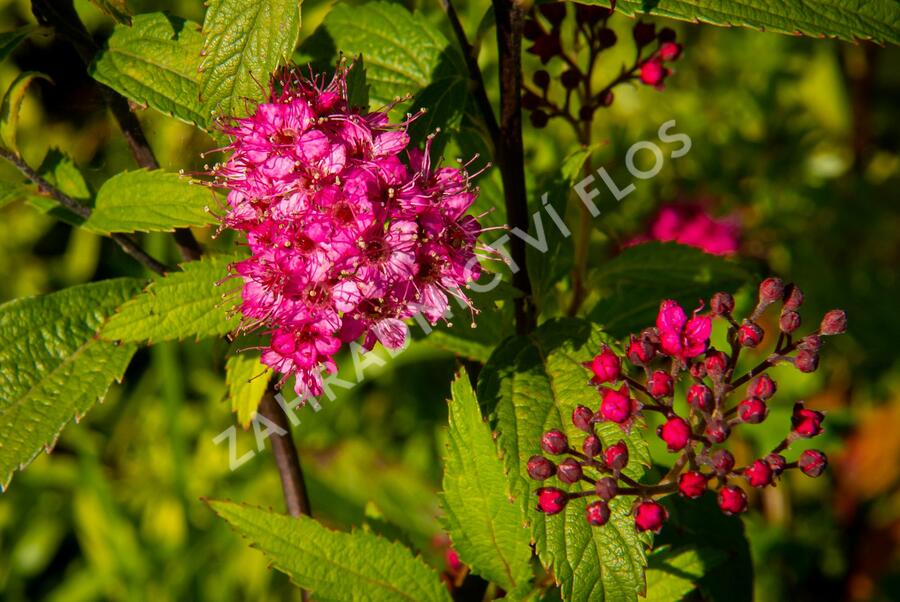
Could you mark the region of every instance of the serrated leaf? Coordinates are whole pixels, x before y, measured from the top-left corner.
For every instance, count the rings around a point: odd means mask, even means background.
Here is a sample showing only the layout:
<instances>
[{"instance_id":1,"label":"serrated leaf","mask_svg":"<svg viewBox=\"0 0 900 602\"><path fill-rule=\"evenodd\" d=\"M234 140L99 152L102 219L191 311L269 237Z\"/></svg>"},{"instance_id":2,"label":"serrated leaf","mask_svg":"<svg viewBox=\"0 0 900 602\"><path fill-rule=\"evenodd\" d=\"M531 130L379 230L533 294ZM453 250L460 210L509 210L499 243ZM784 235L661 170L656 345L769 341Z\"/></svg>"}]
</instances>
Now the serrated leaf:
<instances>
[{"instance_id":1,"label":"serrated leaf","mask_svg":"<svg viewBox=\"0 0 900 602\"><path fill-rule=\"evenodd\" d=\"M254 507L222 501L208 501L211 508L271 561L274 567L288 575L295 584L309 591L314 600L343 602L354 600L408 600L416 602L450 601L450 596L434 571L402 545L365 532L346 533L330 530L309 517L289 517Z\"/></svg>"},{"instance_id":2,"label":"serrated leaf","mask_svg":"<svg viewBox=\"0 0 900 602\"><path fill-rule=\"evenodd\" d=\"M697 548L666 548L655 551L648 558L646 602L669 602L682 599L697 588L697 582L711 569L721 564L727 557L722 551L707 547Z\"/></svg>"},{"instance_id":3,"label":"serrated leaf","mask_svg":"<svg viewBox=\"0 0 900 602\"><path fill-rule=\"evenodd\" d=\"M364 111L368 110L369 104L369 92L364 61L364 57L361 55L354 60L348 71L346 80L347 86L348 102L351 107L359 107Z\"/></svg>"},{"instance_id":4,"label":"serrated leaf","mask_svg":"<svg viewBox=\"0 0 900 602\"><path fill-rule=\"evenodd\" d=\"M606 262L590 275L592 286L602 291L603 296L589 313L590 319L603 325L605 330L614 336L621 337L654 323L660 301L667 298L678 300L686 307L692 309L718 291L733 291L752 278L746 267L736 261L708 254L696 248L674 243L649 242L626 249L618 256Z\"/></svg>"},{"instance_id":5,"label":"serrated leaf","mask_svg":"<svg viewBox=\"0 0 900 602\"><path fill-rule=\"evenodd\" d=\"M556 428L565 432L575 447L580 447L586 435L571 424L571 413L578 404L596 407L599 401L596 390L589 384L589 374L581 364L590 359L608 339L596 328L581 320L563 319L546 322L530 335L513 337L497 349L479 377L478 396L481 402L494 410L499 445L506 465L513 495L525 506L539 557L555 574L565 600L631 600L644 590L645 547L647 540L636 533L630 510L633 498L619 495L611 504L611 521L602 528L592 528L584 518L585 498L572 500L561 514L547 517L533 507L533 482L527 476L526 458L540 452L540 439L545 431ZM600 423L595 430L606 446L624 438L628 445L631 459L625 473L639 479L650 460L648 447L639 434L638 424L627 437L614 423Z\"/></svg>"},{"instance_id":6,"label":"serrated leaf","mask_svg":"<svg viewBox=\"0 0 900 602\"><path fill-rule=\"evenodd\" d=\"M70 288L50 295L17 299L0 306L0 433L0 486L6 487L15 469L26 466L41 449L52 446L61 429L73 418L80 418L98 401L102 400L113 380L120 380L136 348L132 345L117 345L96 339L95 333L119 304L140 289L140 279L115 279Z\"/></svg>"},{"instance_id":7,"label":"serrated leaf","mask_svg":"<svg viewBox=\"0 0 900 602\"><path fill-rule=\"evenodd\" d=\"M257 100L265 96L270 76L281 62L290 57L299 37L301 0L262 0L251 2L240 0L210 0L203 26L204 43L200 68L200 97L206 115L239 117L246 114L246 99Z\"/></svg>"},{"instance_id":8,"label":"serrated leaf","mask_svg":"<svg viewBox=\"0 0 900 602\"><path fill-rule=\"evenodd\" d=\"M92 192L83 175L71 158L55 148L51 148L48 152L37 171L43 177L51 184L72 198L87 206L91 206L92 200ZM36 194L31 188L27 197L27 202L42 212L74 226L80 226L85 220L62 206L52 197Z\"/></svg>"},{"instance_id":9,"label":"serrated leaf","mask_svg":"<svg viewBox=\"0 0 900 602\"><path fill-rule=\"evenodd\" d=\"M211 190L204 186L192 184L190 180L173 173L168 173L162 170L121 172L105 182L98 192L92 214L83 224L85 228L99 233L149 231L172 231L176 228L208 225L217 221L206 208L214 199Z\"/></svg>"},{"instance_id":10,"label":"serrated leaf","mask_svg":"<svg viewBox=\"0 0 900 602\"><path fill-rule=\"evenodd\" d=\"M125 0L90 0L96 6L104 13L113 18L118 23L129 26L132 26L132 16L126 4Z\"/></svg>"},{"instance_id":11,"label":"serrated leaf","mask_svg":"<svg viewBox=\"0 0 900 602\"><path fill-rule=\"evenodd\" d=\"M859 39L871 39L879 43L900 43L900 11L896 0L819 0L812 2L801 0L783 0L776 2L760 0L619 0L615 4L617 12L630 16L648 14L724 26L739 26L783 33L836 38L852 41ZM610 0L587 0L583 3L610 7Z\"/></svg>"},{"instance_id":12,"label":"serrated leaf","mask_svg":"<svg viewBox=\"0 0 900 602\"><path fill-rule=\"evenodd\" d=\"M19 74L7 90L0 105L0 142L9 149L18 152L16 137L20 108L29 84L36 79L43 79L53 84L51 78L45 74L33 71L27 71Z\"/></svg>"},{"instance_id":13,"label":"serrated leaf","mask_svg":"<svg viewBox=\"0 0 900 602\"><path fill-rule=\"evenodd\" d=\"M477 574L509 591L527 583L532 577L530 566L530 532L526 525L523 507L510 498L508 483L490 430L483 420L479 406L466 371L462 370L451 385L452 398L449 403L449 438L444 463L443 490L443 507L446 513L445 522L455 550L463 561Z\"/></svg>"},{"instance_id":14,"label":"serrated leaf","mask_svg":"<svg viewBox=\"0 0 900 602\"><path fill-rule=\"evenodd\" d=\"M238 280L230 279L218 285L228 274L228 265L239 259L235 256L220 256L206 256L200 260L182 264L182 270L156 277L143 293L121 306L116 314L110 319L101 332L101 338L111 341L136 342L157 342L194 337L198 338L224 335L235 329L239 321L238 317L228 313L237 301L237 290L241 287Z\"/></svg>"},{"instance_id":15,"label":"serrated leaf","mask_svg":"<svg viewBox=\"0 0 900 602\"><path fill-rule=\"evenodd\" d=\"M235 348L226 362L226 381L227 393L232 409L237 415L238 421L244 429L248 428L258 408L272 375L272 370L260 362L260 351L248 350L238 352Z\"/></svg>"},{"instance_id":16,"label":"serrated leaf","mask_svg":"<svg viewBox=\"0 0 900 602\"><path fill-rule=\"evenodd\" d=\"M43 27L36 25L27 25L14 30L0 33L0 62L5 61L8 57L24 40L33 35L38 34L45 34L49 32L48 28Z\"/></svg>"},{"instance_id":17,"label":"serrated leaf","mask_svg":"<svg viewBox=\"0 0 900 602\"><path fill-rule=\"evenodd\" d=\"M208 127L208 116L200 102L200 79L199 70L202 39L198 24L161 13L150 13L135 16L131 27L117 25L106 45L89 68L92 77L137 103L148 106L186 122L204 128Z\"/></svg>"}]
</instances>

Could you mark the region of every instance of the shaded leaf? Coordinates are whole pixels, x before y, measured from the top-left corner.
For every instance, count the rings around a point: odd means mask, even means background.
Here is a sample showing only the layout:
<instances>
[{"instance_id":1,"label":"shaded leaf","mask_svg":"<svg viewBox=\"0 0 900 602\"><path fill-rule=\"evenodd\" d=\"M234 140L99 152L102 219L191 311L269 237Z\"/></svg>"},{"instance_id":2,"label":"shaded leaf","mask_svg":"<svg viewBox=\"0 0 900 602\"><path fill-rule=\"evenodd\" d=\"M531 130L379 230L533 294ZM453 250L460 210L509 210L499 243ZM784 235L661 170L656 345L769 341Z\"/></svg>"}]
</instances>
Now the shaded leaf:
<instances>
[{"instance_id":1,"label":"shaded leaf","mask_svg":"<svg viewBox=\"0 0 900 602\"><path fill-rule=\"evenodd\" d=\"M27 25L14 30L0 33L0 62L4 61L24 40L33 35L46 35L51 31L47 28L36 25Z\"/></svg>"},{"instance_id":2,"label":"shaded leaf","mask_svg":"<svg viewBox=\"0 0 900 602\"><path fill-rule=\"evenodd\" d=\"M6 147L18 153L16 138L20 108L29 84L36 79L43 79L53 84L49 76L38 72L27 71L19 74L7 90L0 105L0 141Z\"/></svg>"},{"instance_id":3,"label":"shaded leaf","mask_svg":"<svg viewBox=\"0 0 900 602\"><path fill-rule=\"evenodd\" d=\"M711 569L721 564L726 558L725 553L713 548L702 547L698 548L664 548L656 551L648 557L647 582L647 602L670 602L674 600L680 600L697 588L696 582Z\"/></svg>"},{"instance_id":4,"label":"shaded leaf","mask_svg":"<svg viewBox=\"0 0 900 602\"><path fill-rule=\"evenodd\" d=\"M126 0L90 0L96 6L104 13L111 17L120 24L132 26L132 16L126 4Z\"/></svg>"}]
</instances>

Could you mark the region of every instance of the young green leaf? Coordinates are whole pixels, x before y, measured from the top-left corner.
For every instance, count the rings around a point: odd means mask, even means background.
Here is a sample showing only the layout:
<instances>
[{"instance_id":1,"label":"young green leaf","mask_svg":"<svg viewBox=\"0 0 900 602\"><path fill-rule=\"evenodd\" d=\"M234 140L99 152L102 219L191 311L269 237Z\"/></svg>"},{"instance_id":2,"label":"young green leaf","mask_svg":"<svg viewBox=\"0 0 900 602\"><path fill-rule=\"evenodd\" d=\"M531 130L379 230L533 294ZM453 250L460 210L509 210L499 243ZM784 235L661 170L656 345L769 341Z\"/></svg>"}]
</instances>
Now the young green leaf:
<instances>
[{"instance_id":1,"label":"young green leaf","mask_svg":"<svg viewBox=\"0 0 900 602\"><path fill-rule=\"evenodd\" d=\"M210 507L270 560L275 568L287 574L295 584L309 591L314 600L344 602L351 600L365 600L382 601L407 600L415 602L450 601L450 596L434 571L402 545L365 532L347 533L330 530L309 517L289 517L254 507L223 501L208 501Z\"/></svg>"},{"instance_id":2,"label":"young green leaf","mask_svg":"<svg viewBox=\"0 0 900 602\"><path fill-rule=\"evenodd\" d=\"M272 370L260 362L260 352L251 350L239 352L233 350L226 363L226 383L228 394L232 409L237 415L238 421L244 428L248 428L258 408L272 375Z\"/></svg>"},{"instance_id":3,"label":"young green leaf","mask_svg":"<svg viewBox=\"0 0 900 602\"><path fill-rule=\"evenodd\" d=\"M489 428L483 420L479 406L466 371L462 370L451 385L452 397L449 403L449 438L444 464L443 491L443 507L446 513L445 522L455 549L462 561L469 565L473 572L509 591L529 582L532 576L530 565L530 534L521 503L514 503L510 496L508 484L500 458Z\"/></svg>"},{"instance_id":4,"label":"young green leaf","mask_svg":"<svg viewBox=\"0 0 900 602\"><path fill-rule=\"evenodd\" d=\"M246 99L260 99L266 95L270 76L279 64L291 56L299 36L301 3L297 0L261 0L249 3L242 0L210 0L203 26L204 43L200 68L200 98L207 116L243 116L246 112Z\"/></svg>"},{"instance_id":5,"label":"young green leaf","mask_svg":"<svg viewBox=\"0 0 900 602\"><path fill-rule=\"evenodd\" d=\"M657 15L695 22L702 22L724 26L741 26L755 29L822 37L833 37L851 41L859 39L870 39L876 42L900 44L900 15L896 0L820 0L811 3L804 0L784 0L774 3L764 0L653 0L619 0L615 3L616 11L632 17L643 14ZM586 0L585 4L594 4L610 7L610 0Z\"/></svg>"},{"instance_id":6,"label":"young green leaf","mask_svg":"<svg viewBox=\"0 0 900 602\"><path fill-rule=\"evenodd\" d=\"M146 105L178 119L204 128L208 127L208 116L201 106L200 99L199 69L202 40L198 24L161 13L151 13L134 16L132 27L117 25L107 43L88 69L94 78L139 104Z\"/></svg>"},{"instance_id":7,"label":"young green leaf","mask_svg":"<svg viewBox=\"0 0 900 602\"><path fill-rule=\"evenodd\" d=\"M106 181L98 192L92 215L84 222L83 227L99 233L144 231L172 231L176 228L212 224L218 220L206 209L214 200L212 191L205 186L192 184L189 179L160 170L139 170L120 173Z\"/></svg>"},{"instance_id":8,"label":"young green leaf","mask_svg":"<svg viewBox=\"0 0 900 602\"><path fill-rule=\"evenodd\" d=\"M0 305L0 432L4 433L0 447L0 489L8 484L14 470L28 464L42 448L51 449L60 431L72 418L79 419L98 401L102 400L112 382L121 378L136 348L132 345L117 345L96 339L95 333L119 304L139 290L140 281L136 279L115 279L74 287L41 297L22 298Z\"/></svg>"},{"instance_id":9,"label":"young green leaf","mask_svg":"<svg viewBox=\"0 0 900 602\"><path fill-rule=\"evenodd\" d=\"M0 142L8 149L18 152L16 137L20 108L29 84L36 79L43 79L53 84L49 76L38 72L27 71L19 74L7 90L0 105Z\"/></svg>"},{"instance_id":10,"label":"young green leaf","mask_svg":"<svg viewBox=\"0 0 900 602\"><path fill-rule=\"evenodd\" d=\"M539 452L543 432L556 428L567 434L573 446L580 447L585 435L571 424L572 411L579 404L596 408L599 400L595 389L589 385L589 374L581 364L592 357L608 339L600 331L582 320L565 319L546 322L528 337L514 337L497 349L479 377L478 396L482 403L494 408L500 445L513 495L525 506L540 559L555 573L565 600L631 600L644 590L645 547L647 540L636 533L630 510L633 498L619 495L611 504L610 523L598 528L591 527L583 516L586 502L583 498L570 501L563 513L549 517L534 509L532 490L537 486L527 475L526 459ZM606 446L623 439L628 443L631 460L624 472L633 478L639 478L650 461L648 446L640 437L638 427L627 436L613 423L600 423L595 429Z\"/></svg>"},{"instance_id":11,"label":"young green leaf","mask_svg":"<svg viewBox=\"0 0 900 602\"><path fill-rule=\"evenodd\" d=\"M237 325L240 319L228 311L235 306L240 282L233 279L224 280L228 274L228 265L239 258L233 256L206 256L201 260L182 264L183 270L156 277L143 293L121 306L101 331L101 338L111 341L136 342L156 342L196 337L220 336L232 331Z\"/></svg>"}]
</instances>

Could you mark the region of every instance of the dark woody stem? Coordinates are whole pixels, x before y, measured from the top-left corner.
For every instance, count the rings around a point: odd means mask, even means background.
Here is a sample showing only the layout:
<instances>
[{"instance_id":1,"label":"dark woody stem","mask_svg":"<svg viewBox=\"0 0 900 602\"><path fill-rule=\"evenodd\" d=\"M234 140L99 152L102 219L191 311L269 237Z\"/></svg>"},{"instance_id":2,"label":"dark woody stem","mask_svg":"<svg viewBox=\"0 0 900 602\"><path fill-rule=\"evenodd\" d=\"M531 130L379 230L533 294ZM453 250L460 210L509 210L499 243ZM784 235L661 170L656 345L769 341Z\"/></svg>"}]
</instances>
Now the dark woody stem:
<instances>
[{"instance_id":1,"label":"dark woody stem","mask_svg":"<svg viewBox=\"0 0 900 602\"><path fill-rule=\"evenodd\" d=\"M282 434L275 433L271 437L273 452L280 477L287 510L290 516L311 515L311 508L298 453L293 440L287 415L282 407L275 398L275 388L270 386L264 396L259 408L260 414L286 432Z\"/></svg>"}]
</instances>

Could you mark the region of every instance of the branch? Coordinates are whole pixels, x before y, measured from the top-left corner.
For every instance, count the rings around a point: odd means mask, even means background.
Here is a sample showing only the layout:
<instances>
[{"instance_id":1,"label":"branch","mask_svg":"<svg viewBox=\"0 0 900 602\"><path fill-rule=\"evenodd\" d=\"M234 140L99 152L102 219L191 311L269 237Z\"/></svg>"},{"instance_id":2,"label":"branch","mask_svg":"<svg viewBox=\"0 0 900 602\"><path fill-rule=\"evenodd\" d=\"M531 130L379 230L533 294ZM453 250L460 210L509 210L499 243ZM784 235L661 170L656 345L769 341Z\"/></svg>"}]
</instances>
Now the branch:
<instances>
[{"instance_id":1,"label":"branch","mask_svg":"<svg viewBox=\"0 0 900 602\"><path fill-rule=\"evenodd\" d=\"M64 193L41 176L25 163L23 159L16 154L6 149L0 148L0 156L13 165L38 187L39 192L54 199L73 214L86 220L91 216L91 209ZM110 236L124 251L150 270L161 275L170 269L146 253L132 237L121 233L112 233Z\"/></svg>"},{"instance_id":2,"label":"branch","mask_svg":"<svg viewBox=\"0 0 900 602\"><path fill-rule=\"evenodd\" d=\"M298 453L291 435L289 422L284 410L274 397L274 390L271 386L265 394L259 408L260 414L272 422L285 432L285 434L273 434L271 438L273 453L279 473L288 512L291 516L311 515L310 505Z\"/></svg>"}]
</instances>

